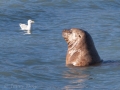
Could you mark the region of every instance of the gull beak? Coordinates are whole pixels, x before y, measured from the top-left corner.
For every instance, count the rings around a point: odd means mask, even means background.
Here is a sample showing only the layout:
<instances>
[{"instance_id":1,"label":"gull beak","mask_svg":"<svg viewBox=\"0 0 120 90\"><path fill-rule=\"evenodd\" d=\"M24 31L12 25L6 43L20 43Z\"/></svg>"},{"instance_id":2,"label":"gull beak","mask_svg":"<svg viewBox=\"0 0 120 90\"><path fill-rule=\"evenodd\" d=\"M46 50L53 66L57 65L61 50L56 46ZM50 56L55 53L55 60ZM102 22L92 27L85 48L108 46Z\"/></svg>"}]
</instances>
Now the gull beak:
<instances>
[{"instance_id":1,"label":"gull beak","mask_svg":"<svg viewBox=\"0 0 120 90\"><path fill-rule=\"evenodd\" d=\"M35 23L33 20L32 23Z\"/></svg>"}]
</instances>

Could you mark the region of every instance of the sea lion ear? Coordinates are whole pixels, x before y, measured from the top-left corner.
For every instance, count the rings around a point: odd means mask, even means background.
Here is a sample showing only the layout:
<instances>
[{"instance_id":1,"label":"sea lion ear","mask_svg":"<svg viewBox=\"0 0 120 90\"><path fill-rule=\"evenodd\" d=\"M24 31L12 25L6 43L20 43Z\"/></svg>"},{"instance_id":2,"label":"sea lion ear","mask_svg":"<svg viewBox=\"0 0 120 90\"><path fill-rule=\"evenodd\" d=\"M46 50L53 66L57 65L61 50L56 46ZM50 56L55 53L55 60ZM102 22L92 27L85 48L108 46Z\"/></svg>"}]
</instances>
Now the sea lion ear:
<instances>
[{"instance_id":1,"label":"sea lion ear","mask_svg":"<svg viewBox=\"0 0 120 90\"><path fill-rule=\"evenodd\" d=\"M81 35L79 35L79 38L81 38Z\"/></svg>"}]
</instances>

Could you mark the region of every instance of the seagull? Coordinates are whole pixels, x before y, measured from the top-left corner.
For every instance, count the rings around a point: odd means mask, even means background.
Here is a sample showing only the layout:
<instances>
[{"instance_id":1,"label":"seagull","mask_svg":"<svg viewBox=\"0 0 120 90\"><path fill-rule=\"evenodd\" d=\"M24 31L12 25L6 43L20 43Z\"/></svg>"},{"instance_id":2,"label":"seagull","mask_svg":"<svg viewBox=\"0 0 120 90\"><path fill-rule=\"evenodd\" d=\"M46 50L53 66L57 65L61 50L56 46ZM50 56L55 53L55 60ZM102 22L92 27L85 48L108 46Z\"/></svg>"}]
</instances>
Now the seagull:
<instances>
[{"instance_id":1,"label":"seagull","mask_svg":"<svg viewBox=\"0 0 120 90\"><path fill-rule=\"evenodd\" d=\"M31 34L31 26L32 28L31 24L35 22L34 21L29 19L28 21L28 25L20 23L19 25L22 31L23 30L27 30L27 34Z\"/></svg>"}]
</instances>

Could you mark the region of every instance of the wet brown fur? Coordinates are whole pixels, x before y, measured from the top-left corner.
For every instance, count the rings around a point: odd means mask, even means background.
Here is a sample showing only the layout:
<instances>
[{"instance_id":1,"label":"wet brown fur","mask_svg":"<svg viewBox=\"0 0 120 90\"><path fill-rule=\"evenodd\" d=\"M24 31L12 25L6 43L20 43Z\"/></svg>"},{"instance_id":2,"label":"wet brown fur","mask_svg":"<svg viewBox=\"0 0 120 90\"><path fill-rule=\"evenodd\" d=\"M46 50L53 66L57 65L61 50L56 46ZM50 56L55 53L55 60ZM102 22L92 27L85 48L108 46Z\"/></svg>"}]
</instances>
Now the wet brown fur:
<instances>
[{"instance_id":1,"label":"wet brown fur","mask_svg":"<svg viewBox=\"0 0 120 90\"><path fill-rule=\"evenodd\" d=\"M93 41L92 38L89 33L83 30L77 28L73 28L69 30L63 30L63 34L62 32L63 37L67 43L68 45L68 49L66 57L66 65L70 65L71 64L75 66L87 66L97 64L103 61L101 60L99 55L96 49Z\"/></svg>"}]
</instances>

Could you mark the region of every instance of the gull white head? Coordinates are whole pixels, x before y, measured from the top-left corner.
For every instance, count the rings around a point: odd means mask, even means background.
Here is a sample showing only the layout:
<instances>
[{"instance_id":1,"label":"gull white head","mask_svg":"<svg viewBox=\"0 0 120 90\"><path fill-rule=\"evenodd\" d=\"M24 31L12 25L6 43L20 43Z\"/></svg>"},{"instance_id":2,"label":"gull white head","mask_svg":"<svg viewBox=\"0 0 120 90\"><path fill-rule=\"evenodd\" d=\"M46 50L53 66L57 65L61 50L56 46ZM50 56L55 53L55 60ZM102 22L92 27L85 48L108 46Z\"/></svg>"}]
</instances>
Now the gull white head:
<instances>
[{"instance_id":1,"label":"gull white head","mask_svg":"<svg viewBox=\"0 0 120 90\"><path fill-rule=\"evenodd\" d=\"M28 24L30 24L34 23L34 21L29 19L28 22Z\"/></svg>"}]
</instances>

